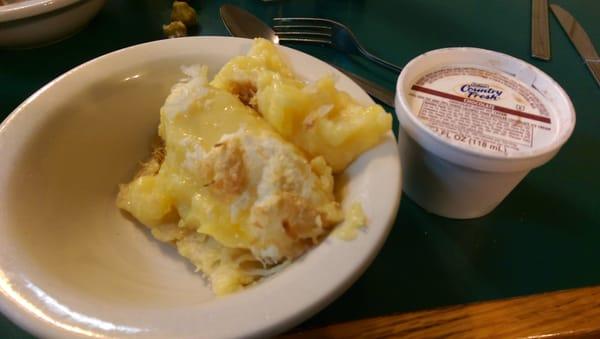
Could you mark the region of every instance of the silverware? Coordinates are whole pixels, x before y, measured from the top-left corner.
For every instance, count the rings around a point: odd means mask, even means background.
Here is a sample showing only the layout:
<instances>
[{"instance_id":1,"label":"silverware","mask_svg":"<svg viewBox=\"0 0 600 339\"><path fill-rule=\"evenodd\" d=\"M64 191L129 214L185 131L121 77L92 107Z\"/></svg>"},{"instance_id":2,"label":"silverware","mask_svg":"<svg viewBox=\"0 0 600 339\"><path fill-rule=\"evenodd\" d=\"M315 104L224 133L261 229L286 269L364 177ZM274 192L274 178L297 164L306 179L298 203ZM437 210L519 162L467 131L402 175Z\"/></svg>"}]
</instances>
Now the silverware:
<instances>
[{"instance_id":1,"label":"silverware","mask_svg":"<svg viewBox=\"0 0 600 339\"><path fill-rule=\"evenodd\" d=\"M226 28L232 36L252 39L257 37L261 37L271 41L276 44L280 43L278 37L274 31L267 25L254 15L243 9L234 5L229 4L225 4L220 7L220 16Z\"/></svg>"},{"instance_id":2,"label":"silverware","mask_svg":"<svg viewBox=\"0 0 600 339\"><path fill-rule=\"evenodd\" d=\"M330 65L346 75L350 78L368 93L368 94L384 103L390 107L394 107L395 96L393 92L373 82L368 80L348 71L342 69L336 65L330 64Z\"/></svg>"},{"instance_id":3,"label":"silverware","mask_svg":"<svg viewBox=\"0 0 600 339\"><path fill-rule=\"evenodd\" d=\"M229 4L221 5L220 12L221 19L232 36L247 38L261 37L270 40L278 45L280 39L274 31L270 27L255 16L241 8ZM368 94L389 106L394 108L394 96L393 92L379 85L361 77L353 73L331 65L347 76L364 89Z\"/></svg>"},{"instance_id":4,"label":"silverware","mask_svg":"<svg viewBox=\"0 0 600 339\"><path fill-rule=\"evenodd\" d=\"M565 32L583 59L599 86L600 86L600 58L591 40L583 28L571 14L560 6L552 4L550 6L554 14L560 23Z\"/></svg>"},{"instance_id":5,"label":"silverware","mask_svg":"<svg viewBox=\"0 0 600 339\"><path fill-rule=\"evenodd\" d=\"M548 0L532 0L531 3L532 10L531 11L531 49L533 57L544 60L550 60L551 56L550 45L550 38L548 16Z\"/></svg>"},{"instance_id":6,"label":"silverware","mask_svg":"<svg viewBox=\"0 0 600 339\"><path fill-rule=\"evenodd\" d=\"M279 37L279 41L289 41L304 42L328 44L343 52L354 54L359 53L371 60L385 67L400 73L402 68L380 58L367 51L360 43L351 30L346 26L338 22L329 19L301 17L277 17L272 19L277 23L273 27L275 32Z\"/></svg>"}]
</instances>

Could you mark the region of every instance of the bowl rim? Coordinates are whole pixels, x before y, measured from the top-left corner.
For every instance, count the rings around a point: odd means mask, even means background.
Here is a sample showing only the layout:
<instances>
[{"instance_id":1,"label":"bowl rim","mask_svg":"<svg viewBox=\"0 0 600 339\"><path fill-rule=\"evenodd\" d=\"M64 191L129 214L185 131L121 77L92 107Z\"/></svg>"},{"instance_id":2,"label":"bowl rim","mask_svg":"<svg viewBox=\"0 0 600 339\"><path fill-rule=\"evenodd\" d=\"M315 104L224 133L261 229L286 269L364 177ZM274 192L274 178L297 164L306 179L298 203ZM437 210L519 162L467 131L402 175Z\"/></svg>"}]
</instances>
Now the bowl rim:
<instances>
[{"instance_id":1,"label":"bowl rim","mask_svg":"<svg viewBox=\"0 0 600 339\"><path fill-rule=\"evenodd\" d=\"M12 21L39 15L63 8L78 2L88 1L86 0L26 0L19 2L0 6L0 23Z\"/></svg>"}]
</instances>

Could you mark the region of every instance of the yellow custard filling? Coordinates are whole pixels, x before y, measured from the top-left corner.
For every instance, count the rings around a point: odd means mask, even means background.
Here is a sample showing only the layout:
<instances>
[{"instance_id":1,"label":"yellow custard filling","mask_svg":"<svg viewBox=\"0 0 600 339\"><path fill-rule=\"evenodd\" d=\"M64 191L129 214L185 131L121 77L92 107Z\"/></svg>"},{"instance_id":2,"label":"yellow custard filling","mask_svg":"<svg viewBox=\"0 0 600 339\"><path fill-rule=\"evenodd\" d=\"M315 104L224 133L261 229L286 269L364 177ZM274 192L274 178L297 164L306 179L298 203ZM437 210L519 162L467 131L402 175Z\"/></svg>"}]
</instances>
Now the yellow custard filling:
<instances>
[{"instance_id":1,"label":"yellow custard filling","mask_svg":"<svg viewBox=\"0 0 600 339\"><path fill-rule=\"evenodd\" d=\"M336 90L330 77L308 85L296 79L284 63L274 46L262 40L257 40L249 55L232 59L209 85L206 67L194 66L182 68L187 78L174 86L160 111L159 135L162 142L130 183L121 185L116 206L128 212L149 228L158 240L173 243L181 255L187 258L208 277L216 295L231 293L277 271L319 242L337 224L344 220L344 214L334 196L333 172L342 170L360 153L376 144L391 127L391 117L378 106L362 107L344 93ZM354 237L351 230L366 223L362 212L353 207L346 224L350 225L347 238Z\"/></svg>"}]
</instances>

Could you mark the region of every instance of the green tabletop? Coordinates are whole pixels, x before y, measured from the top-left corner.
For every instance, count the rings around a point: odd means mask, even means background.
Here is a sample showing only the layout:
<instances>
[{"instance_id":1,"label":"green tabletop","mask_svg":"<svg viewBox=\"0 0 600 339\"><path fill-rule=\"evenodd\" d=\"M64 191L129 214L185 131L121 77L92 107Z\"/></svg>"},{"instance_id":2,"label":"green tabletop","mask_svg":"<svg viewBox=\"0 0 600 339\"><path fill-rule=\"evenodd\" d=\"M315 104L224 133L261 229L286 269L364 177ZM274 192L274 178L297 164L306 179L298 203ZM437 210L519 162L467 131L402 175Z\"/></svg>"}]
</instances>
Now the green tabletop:
<instances>
[{"instance_id":1,"label":"green tabletop","mask_svg":"<svg viewBox=\"0 0 600 339\"><path fill-rule=\"evenodd\" d=\"M598 201L600 164L600 89L555 19L550 14L552 61L544 62L530 58L530 5L528 0L413 0L399 1L377 0L286 0L271 2L241 0L230 2L240 5L266 20L278 15L323 17L335 19L348 25L371 52L399 65L428 50L452 46L473 46L503 52L532 63L553 77L569 93L577 112L577 123L573 136L552 161L529 174L498 208L487 216L475 220L457 221L430 215L403 195L395 225L384 247L370 268L343 296L301 326L305 328L374 316L600 284L600 205ZM168 22L170 1L108 0L107 5L86 28L74 36L57 44L32 50L0 51L0 115L3 119L26 98L58 75L97 56L128 46L162 38L161 24ZM322 46L293 45L295 47L353 71L392 89L397 75L373 65L361 58L344 55ZM572 13L584 27L600 48L600 0L554 0ZM200 35L227 35L218 15L219 1L191 1L200 11ZM30 336L0 315L0 338L24 338Z\"/></svg>"}]
</instances>

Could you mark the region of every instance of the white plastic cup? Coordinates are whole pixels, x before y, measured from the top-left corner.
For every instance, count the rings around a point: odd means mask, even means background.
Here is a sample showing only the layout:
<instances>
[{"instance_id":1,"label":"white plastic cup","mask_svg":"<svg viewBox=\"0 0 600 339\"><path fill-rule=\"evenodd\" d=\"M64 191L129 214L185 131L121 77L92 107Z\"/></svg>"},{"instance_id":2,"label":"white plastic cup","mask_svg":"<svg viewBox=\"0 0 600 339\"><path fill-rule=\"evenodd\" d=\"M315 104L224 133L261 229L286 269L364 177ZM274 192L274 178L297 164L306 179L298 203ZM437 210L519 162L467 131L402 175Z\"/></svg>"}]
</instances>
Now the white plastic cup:
<instances>
[{"instance_id":1,"label":"white plastic cup","mask_svg":"<svg viewBox=\"0 0 600 339\"><path fill-rule=\"evenodd\" d=\"M575 125L575 111L567 94L552 78L530 64L501 53L475 48L446 48L432 51L419 56L407 64L398 78L396 91L395 106L400 125L398 138L403 170L403 187L406 194L414 201L429 212L449 218L463 219L480 217L492 211L533 168L540 166L553 158L572 133Z\"/></svg>"}]
</instances>

